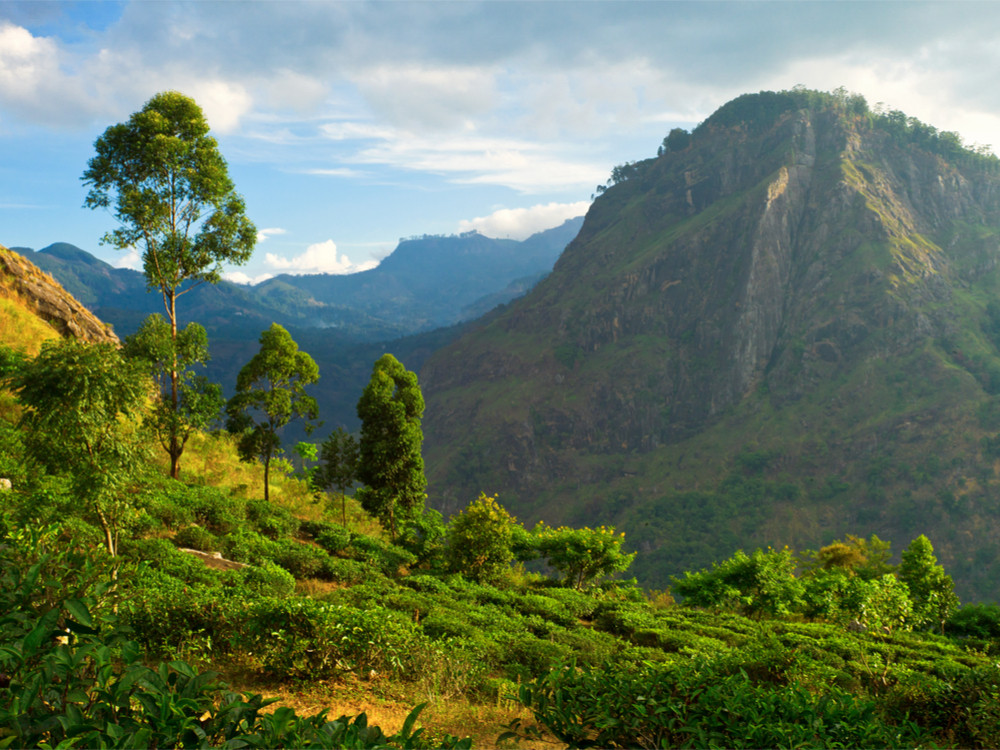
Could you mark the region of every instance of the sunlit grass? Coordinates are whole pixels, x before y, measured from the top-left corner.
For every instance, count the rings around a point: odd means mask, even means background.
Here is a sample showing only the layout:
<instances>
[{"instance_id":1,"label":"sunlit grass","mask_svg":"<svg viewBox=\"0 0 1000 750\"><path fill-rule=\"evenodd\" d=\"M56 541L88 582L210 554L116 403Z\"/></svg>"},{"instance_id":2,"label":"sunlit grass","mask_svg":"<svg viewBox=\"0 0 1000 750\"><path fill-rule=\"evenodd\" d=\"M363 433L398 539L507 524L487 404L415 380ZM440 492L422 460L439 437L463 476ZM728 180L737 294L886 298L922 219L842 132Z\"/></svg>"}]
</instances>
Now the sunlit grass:
<instances>
[{"instance_id":1,"label":"sunlit grass","mask_svg":"<svg viewBox=\"0 0 1000 750\"><path fill-rule=\"evenodd\" d=\"M58 332L50 325L34 314L26 304L16 298L0 297L0 344L26 353L31 356L37 355L44 341L58 337Z\"/></svg>"},{"instance_id":2,"label":"sunlit grass","mask_svg":"<svg viewBox=\"0 0 1000 750\"><path fill-rule=\"evenodd\" d=\"M180 461L180 479L185 482L223 488L240 497L263 497L264 466L259 462L247 463L239 460L234 437L224 432L194 434L189 440ZM346 497L346 508L342 507L341 495L314 494L304 479L293 471L291 464L282 458L271 462L269 497L272 503L288 510L300 519L340 523L346 509L346 527L355 532L376 536L382 536L381 526L360 507L354 498ZM154 463L165 473L169 472L169 458L164 450L156 450Z\"/></svg>"}]
</instances>

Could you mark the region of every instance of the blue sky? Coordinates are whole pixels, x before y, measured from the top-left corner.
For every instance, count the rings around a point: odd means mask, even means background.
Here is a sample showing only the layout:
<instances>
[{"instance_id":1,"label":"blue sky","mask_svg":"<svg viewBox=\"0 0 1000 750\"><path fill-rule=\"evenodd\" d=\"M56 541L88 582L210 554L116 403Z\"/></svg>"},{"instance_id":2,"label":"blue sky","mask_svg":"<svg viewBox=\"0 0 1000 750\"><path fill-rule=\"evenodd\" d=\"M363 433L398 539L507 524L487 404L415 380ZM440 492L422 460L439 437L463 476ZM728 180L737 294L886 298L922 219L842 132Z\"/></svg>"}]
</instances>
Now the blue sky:
<instances>
[{"instance_id":1,"label":"blue sky","mask_svg":"<svg viewBox=\"0 0 1000 750\"><path fill-rule=\"evenodd\" d=\"M0 245L40 248L55 241L71 242L119 266L138 259L99 245L99 237L115 226L112 215L82 208L85 191L79 179L100 133L137 110L158 90L181 90L201 104L260 234L253 261L231 273L236 280L258 279L281 272L348 272L370 266L393 249L401 237L478 230L491 236L520 238L585 212L593 192L616 164L652 156L671 127L692 127L739 93L801 85L828 91L841 86L964 137L968 143L1000 145L1000 3L632 1L353 2L170 2L4 2L0 3Z\"/></svg>"}]
</instances>

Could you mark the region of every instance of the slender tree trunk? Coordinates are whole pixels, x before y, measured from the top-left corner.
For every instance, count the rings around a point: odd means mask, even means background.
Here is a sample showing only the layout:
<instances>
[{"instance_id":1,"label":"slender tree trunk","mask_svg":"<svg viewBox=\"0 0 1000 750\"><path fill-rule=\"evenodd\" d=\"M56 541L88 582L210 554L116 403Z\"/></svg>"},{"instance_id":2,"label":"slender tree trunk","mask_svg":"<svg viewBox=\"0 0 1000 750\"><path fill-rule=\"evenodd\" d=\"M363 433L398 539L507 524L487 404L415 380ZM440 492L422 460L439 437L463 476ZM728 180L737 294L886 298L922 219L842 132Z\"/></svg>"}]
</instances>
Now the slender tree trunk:
<instances>
[{"instance_id":1,"label":"slender tree trunk","mask_svg":"<svg viewBox=\"0 0 1000 750\"><path fill-rule=\"evenodd\" d=\"M177 359L177 333L176 296L172 289L169 294L169 310L173 347L171 373L171 405L173 418L170 423L169 446L169 451L171 462L171 477L179 480L179 462L182 449L178 441L176 417L179 412L179 377Z\"/></svg>"},{"instance_id":2,"label":"slender tree trunk","mask_svg":"<svg viewBox=\"0 0 1000 750\"><path fill-rule=\"evenodd\" d=\"M270 455L266 455L264 458L264 498L265 502L269 502L269 471Z\"/></svg>"}]
</instances>

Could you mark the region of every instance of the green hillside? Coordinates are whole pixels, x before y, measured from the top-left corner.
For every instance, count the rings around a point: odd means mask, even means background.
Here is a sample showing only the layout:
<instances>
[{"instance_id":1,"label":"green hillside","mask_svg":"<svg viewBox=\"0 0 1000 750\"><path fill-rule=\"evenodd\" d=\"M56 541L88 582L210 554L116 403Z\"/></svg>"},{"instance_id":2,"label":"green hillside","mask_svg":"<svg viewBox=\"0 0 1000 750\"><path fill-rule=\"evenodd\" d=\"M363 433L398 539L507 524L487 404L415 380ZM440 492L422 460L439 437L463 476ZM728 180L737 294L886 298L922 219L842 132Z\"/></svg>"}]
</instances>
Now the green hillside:
<instances>
[{"instance_id":1,"label":"green hillside","mask_svg":"<svg viewBox=\"0 0 1000 750\"><path fill-rule=\"evenodd\" d=\"M997 158L962 148L960 139L897 113L872 113L860 97L797 91L740 96L684 137L667 138L658 157L619 167L551 275L525 297L432 357L422 372L428 403L428 456L432 502L451 512L480 490L496 492L515 513L529 521L617 524L642 553L635 572L643 584L659 588L684 569L703 566L739 545L819 547L847 533L877 534L900 545L927 529L934 529L942 556L966 598L996 597L999 564L991 540L999 529L995 440L999 372L996 248L1000 223Z\"/></svg>"}]
</instances>

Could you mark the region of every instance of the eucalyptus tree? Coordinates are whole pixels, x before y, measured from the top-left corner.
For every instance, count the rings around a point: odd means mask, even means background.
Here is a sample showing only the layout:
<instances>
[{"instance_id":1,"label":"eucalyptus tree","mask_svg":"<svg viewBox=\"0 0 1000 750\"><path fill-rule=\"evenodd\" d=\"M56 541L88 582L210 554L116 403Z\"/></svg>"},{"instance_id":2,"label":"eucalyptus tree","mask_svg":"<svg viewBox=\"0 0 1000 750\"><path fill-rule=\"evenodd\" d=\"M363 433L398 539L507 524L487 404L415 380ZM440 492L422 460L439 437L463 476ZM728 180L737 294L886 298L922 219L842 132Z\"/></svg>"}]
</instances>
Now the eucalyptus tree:
<instances>
[{"instance_id":1,"label":"eucalyptus tree","mask_svg":"<svg viewBox=\"0 0 1000 750\"><path fill-rule=\"evenodd\" d=\"M422 454L421 418L424 410L424 402L416 374L408 370L388 352L375 363L370 381L365 388L357 406L357 412L362 424L360 435L357 479L365 485L358 490L357 496L364 510L377 518L396 540L397 518L412 518L423 508L426 484Z\"/></svg>"},{"instance_id":2,"label":"eucalyptus tree","mask_svg":"<svg viewBox=\"0 0 1000 750\"><path fill-rule=\"evenodd\" d=\"M160 293L174 342L178 337L177 299L203 284L219 282L223 263L239 265L250 259L256 240L256 230L245 214L245 205L228 174L228 167L196 101L173 90L157 94L125 122L110 126L95 142L95 153L81 179L89 187L85 207L111 210L120 225L101 239L121 250L140 250L148 288ZM180 374L176 354L170 369L170 404L175 413L181 410ZM182 451L181 434L174 432L168 441L173 477L179 474L177 459Z\"/></svg>"},{"instance_id":3,"label":"eucalyptus tree","mask_svg":"<svg viewBox=\"0 0 1000 750\"><path fill-rule=\"evenodd\" d=\"M305 419L307 433L316 426L309 421L318 417L317 401L305 392L305 386L317 381L319 377L318 367L310 355L300 350L288 331L274 322L260 337L260 350L238 373L235 395L226 404L227 429L237 436L240 459L246 462L260 460L264 467L264 498L269 501L269 471L272 458L281 453L279 431L293 419Z\"/></svg>"}]
</instances>

